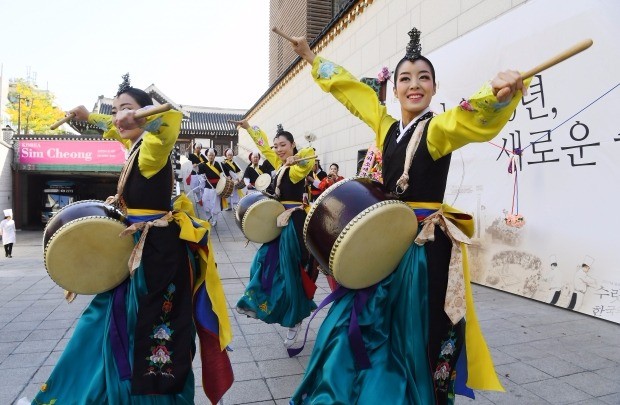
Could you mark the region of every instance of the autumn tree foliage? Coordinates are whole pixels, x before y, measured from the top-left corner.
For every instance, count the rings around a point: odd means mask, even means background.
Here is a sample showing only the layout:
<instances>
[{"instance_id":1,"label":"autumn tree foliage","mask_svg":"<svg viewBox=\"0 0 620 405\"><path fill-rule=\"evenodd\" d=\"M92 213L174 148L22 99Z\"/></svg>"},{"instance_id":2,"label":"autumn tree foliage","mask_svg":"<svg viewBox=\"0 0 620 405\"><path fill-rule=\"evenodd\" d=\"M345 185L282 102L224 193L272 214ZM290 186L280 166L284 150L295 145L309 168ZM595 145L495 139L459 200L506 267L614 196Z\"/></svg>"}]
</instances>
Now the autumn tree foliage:
<instances>
[{"instance_id":1,"label":"autumn tree foliage","mask_svg":"<svg viewBox=\"0 0 620 405\"><path fill-rule=\"evenodd\" d=\"M64 112L59 108L54 105L54 96L51 92L39 89L35 86L22 79L17 79L12 81L9 89L7 111L16 130L19 125L22 134L47 134L52 135L64 132L63 130L50 131L50 126L58 120L64 117Z\"/></svg>"}]
</instances>

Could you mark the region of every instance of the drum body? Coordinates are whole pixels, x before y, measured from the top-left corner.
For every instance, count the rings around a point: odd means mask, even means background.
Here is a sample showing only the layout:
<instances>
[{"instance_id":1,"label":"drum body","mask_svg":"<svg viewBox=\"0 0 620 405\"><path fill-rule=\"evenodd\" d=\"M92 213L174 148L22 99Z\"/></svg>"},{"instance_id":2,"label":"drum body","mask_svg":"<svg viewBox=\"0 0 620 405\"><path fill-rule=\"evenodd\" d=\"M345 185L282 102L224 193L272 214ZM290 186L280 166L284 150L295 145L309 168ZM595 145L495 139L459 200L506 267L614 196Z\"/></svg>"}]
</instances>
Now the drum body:
<instances>
[{"instance_id":1,"label":"drum body","mask_svg":"<svg viewBox=\"0 0 620 405\"><path fill-rule=\"evenodd\" d=\"M253 242L260 243L266 243L276 239L280 234L283 229L277 226L277 217L286 210L280 202L261 193L252 193L241 198L235 210L235 219L237 224L247 239Z\"/></svg>"},{"instance_id":2,"label":"drum body","mask_svg":"<svg viewBox=\"0 0 620 405\"><path fill-rule=\"evenodd\" d=\"M222 198L226 198L230 197L234 189L234 181L231 179L227 177L221 177L216 186L216 193Z\"/></svg>"},{"instance_id":3,"label":"drum body","mask_svg":"<svg viewBox=\"0 0 620 405\"><path fill-rule=\"evenodd\" d=\"M244 181L242 180L234 183L234 189L238 190L243 189L247 186L246 185Z\"/></svg>"},{"instance_id":4,"label":"drum body","mask_svg":"<svg viewBox=\"0 0 620 405\"><path fill-rule=\"evenodd\" d=\"M391 198L382 184L368 178L354 177L339 181L322 193L310 210L304 224L304 239L309 250L326 273L333 276L341 285L353 289L365 288L377 283L392 273L415 238L418 227L417 219L412 209L405 203Z\"/></svg>"},{"instance_id":5,"label":"drum body","mask_svg":"<svg viewBox=\"0 0 620 405\"><path fill-rule=\"evenodd\" d=\"M45 266L52 280L64 289L79 294L97 294L114 288L129 276L128 261L134 245L132 237L118 237L125 227L123 214L114 207L97 200L85 200L70 204L60 210L48 223L44 231L43 241Z\"/></svg>"}]
</instances>

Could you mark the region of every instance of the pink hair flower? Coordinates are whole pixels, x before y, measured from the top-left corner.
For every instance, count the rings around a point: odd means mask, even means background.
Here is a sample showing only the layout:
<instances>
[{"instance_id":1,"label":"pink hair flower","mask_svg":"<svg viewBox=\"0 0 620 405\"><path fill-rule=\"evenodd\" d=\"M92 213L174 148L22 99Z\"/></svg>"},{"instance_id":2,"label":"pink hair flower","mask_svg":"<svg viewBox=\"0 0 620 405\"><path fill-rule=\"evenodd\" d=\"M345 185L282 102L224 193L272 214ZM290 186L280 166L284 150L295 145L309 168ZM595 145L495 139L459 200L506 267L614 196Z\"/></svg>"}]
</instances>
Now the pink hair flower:
<instances>
[{"instance_id":1,"label":"pink hair flower","mask_svg":"<svg viewBox=\"0 0 620 405\"><path fill-rule=\"evenodd\" d=\"M391 73L388 68L384 66L379 72L377 76L378 81L381 83L385 82L389 80L390 80Z\"/></svg>"}]
</instances>

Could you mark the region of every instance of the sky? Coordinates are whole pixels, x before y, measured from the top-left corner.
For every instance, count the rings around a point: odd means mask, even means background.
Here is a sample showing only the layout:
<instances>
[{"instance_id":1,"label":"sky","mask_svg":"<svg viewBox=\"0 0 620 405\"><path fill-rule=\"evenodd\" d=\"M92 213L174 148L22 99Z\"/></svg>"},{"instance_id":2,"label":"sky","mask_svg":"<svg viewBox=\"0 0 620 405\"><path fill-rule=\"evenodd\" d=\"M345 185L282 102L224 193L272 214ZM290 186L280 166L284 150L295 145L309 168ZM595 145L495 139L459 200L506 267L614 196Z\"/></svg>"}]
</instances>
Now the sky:
<instances>
[{"instance_id":1,"label":"sky","mask_svg":"<svg viewBox=\"0 0 620 405\"><path fill-rule=\"evenodd\" d=\"M113 98L125 73L129 72L132 86L144 89L153 83L177 104L211 107L249 109L268 88L269 0L109 0L103 1L81 0L0 0L0 61L5 79L26 78L28 71L35 75L38 88L47 89L56 96L56 104L65 111L81 104L91 110L99 95Z\"/></svg>"}]
</instances>

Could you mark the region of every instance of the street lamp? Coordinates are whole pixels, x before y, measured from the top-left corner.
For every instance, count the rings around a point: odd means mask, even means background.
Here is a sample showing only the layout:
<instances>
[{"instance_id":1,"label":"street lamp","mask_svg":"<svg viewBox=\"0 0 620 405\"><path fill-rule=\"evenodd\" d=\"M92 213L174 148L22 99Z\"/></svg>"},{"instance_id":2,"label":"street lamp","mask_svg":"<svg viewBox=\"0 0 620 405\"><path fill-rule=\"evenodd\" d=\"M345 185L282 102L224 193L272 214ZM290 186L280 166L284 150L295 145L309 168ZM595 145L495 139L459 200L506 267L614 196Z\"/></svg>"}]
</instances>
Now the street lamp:
<instances>
[{"instance_id":1,"label":"street lamp","mask_svg":"<svg viewBox=\"0 0 620 405\"><path fill-rule=\"evenodd\" d=\"M2 129L2 134L4 142L8 143L9 145L12 141L13 136L15 132L9 125L7 125L3 128Z\"/></svg>"},{"instance_id":2,"label":"street lamp","mask_svg":"<svg viewBox=\"0 0 620 405\"><path fill-rule=\"evenodd\" d=\"M21 101L24 100L29 101L29 99L24 97L21 97L21 94L17 93L10 93L8 99L13 103L18 103L18 121L17 134L20 135L21 133Z\"/></svg>"}]
</instances>

